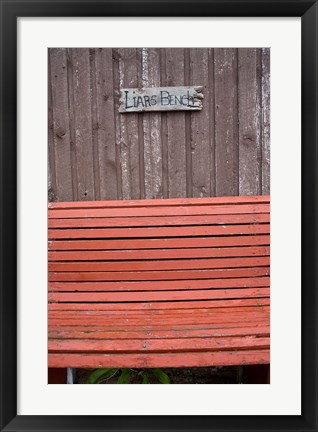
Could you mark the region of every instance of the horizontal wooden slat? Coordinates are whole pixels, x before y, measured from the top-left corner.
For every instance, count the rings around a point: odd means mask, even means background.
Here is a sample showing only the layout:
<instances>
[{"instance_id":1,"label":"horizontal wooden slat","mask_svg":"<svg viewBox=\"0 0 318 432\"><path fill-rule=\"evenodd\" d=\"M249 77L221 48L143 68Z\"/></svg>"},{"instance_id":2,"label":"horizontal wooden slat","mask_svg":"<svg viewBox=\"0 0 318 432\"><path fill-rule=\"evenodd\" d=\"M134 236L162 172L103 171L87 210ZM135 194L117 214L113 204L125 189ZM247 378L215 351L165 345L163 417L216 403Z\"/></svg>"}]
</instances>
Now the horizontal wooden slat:
<instances>
[{"instance_id":1,"label":"horizontal wooden slat","mask_svg":"<svg viewBox=\"0 0 318 432\"><path fill-rule=\"evenodd\" d=\"M269 314L262 316L262 319L256 318L247 320L227 319L223 321L209 322L204 323L200 322L190 323L176 323L172 326L168 326L162 322L153 323L151 326L140 323L136 325L125 326L117 323L113 328L109 323L101 324L88 324L84 323L72 324L49 323L49 333L58 331L69 332L83 332L91 335L94 331L108 334L107 338L114 338L113 334L127 332L126 338L131 338L133 334L146 334L149 336L153 334L160 336L166 335L173 338L176 331L181 332L185 332L185 336L200 331L208 332L209 335L214 334L231 334L236 329L246 330L250 334L257 334L258 329L262 328L269 334L270 325L269 324Z\"/></svg>"},{"instance_id":2,"label":"horizontal wooden slat","mask_svg":"<svg viewBox=\"0 0 318 432\"><path fill-rule=\"evenodd\" d=\"M152 309L148 310L128 310L125 312L112 310L111 312L107 310L72 310L68 311L52 310L49 311L49 317L64 318L69 318L80 317L84 319L93 318L99 318L106 320L110 318L115 320L118 319L123 319L124 321L129 318L139 317L152 320L155 319L166 319L173 317L198 316L198 319L207 316L223 316L227 315L231 316L234 314L248 315L255 312L259 313L268 312L270 311L269 305L255 305L253 306L233 306L229 308L224 307L214 308L207 308L203 307L199 309L172 309L165 311L164 309L156 310Z\"/></svg>"},{"instance_id":3,"label":"horizontal wooden slat","mask_svg":"<svg viewBox=\"0 0 318 432\"><path fill-rule=\"evenodd\" d=\"M167 281L157 281L147 282L143 281L135 282L85 282L76 283L70 282L49 282L49 291L56 292L61 291L65 291L69 292L74 291L78 292L85 291L99 292L100 291L145 291L170 290L174 290L178 289L183 290L194 289L229 288L244 287L269 286L270 278L268 277L262 277L258 278L249 278L227 279L195 280Z\"/></svg>"},{"instance_id":4,"label":"horizontal wooden slat","mask_svg":"<svg viewBox=\"0 0 318 432\"><path fill-rule=\"evenodd\" d=\"M210 366L222 366L252 364L267 364L270 360L270 353L268 349L263 350L255 350L233 351L205 353L191 353L187 352L183 353L161 353L149 355L150 354L92 354L83 356L79 354L50 354L48 358L48 367L66 367L89 368L114 367L141 368L168 367L187 367Z\"/></svg>"},{"instance_id":5,"label":"horizontal wooden slat","mask_svg":"<svg viewBox=\"0 0 318 432\"><path fill-rule=\"evenodd\" d=\"M183 238L137 239L131 239L119 240L115 239L107 240L57 240L49 241L48 246L50 251L65 250L102 250L147 249L145 250L153 249L186 248L243 246L262 245L270 245L270 235L254 235L252 236L246 235L240 236L213 237Z\"/></svg>"},{"instance_id":6,"label":"horizontal wooden slat","mask_svg":"<svg viewBox=\"0 0 318 432\"><path fill-rule=\"evenodd\" d=\"M143 317L128 317L124 320L122 315L116 319L113 317L107 319L107 317L83 316L77 317L75 316L62 319L54 316L50 318L50 325L71 326L88 326L93 325L100 330L110 328L114 330L119 329L140 328L144 329L161 328L182 328L186 326L192 327L194 325L206 326L217 323L222 324L225 322L235 324L244 325L247 321L260 322L264 325L269 318L269 315L264 312L254 312L243 316L238 313L234 313L229 317L225 315L205 316L200 315L174 316L168 318L158 317L153 317L146 319Z\"/></svg>"},{"instance_id":7,"label":"horizontal wooden slat","mask_svg":"<svg viewBox=\"0 0 318 432\"><path fill-rule=\"evenodd\" d=\"M58 281L135 281L142 280L146 281L159 280L178 280L216 278L238 277L269 276L269 267L259 267L247 268L234 268L230 269L226 268L222 269L200 270L157 271L111 272L87 272L49 273L48 278L49 282Z\"/></svg>"},{"instance_id":8,"label":"horizontal wooden slat","mask_svg":"<svg viewBox=\"0 0 318 432\"><path fill-rule=\"evenodd\" d=\"M124 329L121 331L101 331L95 328L86 327L84 331L72 326L72 329L63 329L59 326L50 326L49 333L49 339L53 340L54 339L99 339L122 340L151 338L152 339L164 339L197 337L208 338L242 336L269 336L269 326L263 325L264 326L254 324L253 326L216 328L200 329L184 329L178 330L174 329L166 330L147 330L131 331L128 329Z\"/></svg>"},{"instance_id":9,"label":"horizontal wooden slat","mask_svg":"<svg viewBox=\"0 0 318 432\"><path fill-rule=\"evenodd\" d=\"M269 312L269 305L263 305L261 306L252 306L224 308L219 308L215 309L211 308L204 308L192 310L187 309L161 310L150 310L146 311L136 310L128 310L124 313L121 311L111 311L92 310L62 311L56 310L58 311L49 310L49 318L55 317L60 319L69 318L89 319L87 318L100 319L104 322L109 319L113 320L122 319L125 321L129 318L147 319L152 320L157 319L162 320L162 318L170 318L172 317L178 319L186 317L198 316L201 317L211 317L222 316L231 317L235 314L243 316L253 313L258 313Z\"/></svg>"},{"instance_id":10,"label":"horizontal wooden slat","mask_svg":"<svg viewBox=\"0 0 318 432\"><path fill-rule=\"evenodd\" d=\"M62 252L49 252L48 257L49 261L76 261L125 260L150 260L154 259L195 258L202 258L207 257L211 258L216 257L241 257L264 256L269 255L269 246L261 246L259 247L206 248L176 249L137 250L115 251L88 251L78 252L74 251Z\"/></svg>"},{"instance_id":11,"label":"horizontal wooden slat","mask_svg":"<svg viewBox=\"0 0 318 432\"><path fill-rule=\"evenodd\" d=\"M130 271L134 270L138 271L165 270L194 269L230 268L260 266L269 266L269 257L249 257L247 258L227 258L195 259L174 260L140 261L133 261L79 262L49 262L48 266L49 272L92 272L115 271Z\"/></svg>"},{"instance_id":12,"label":"horizontal wooden slat","mask_svg":"<svg viewBox=\"0 0 318 432\"><path fill-rule=\"evenodd\" d=\"M123 332L143 332L147 331L150 335L153 332L169 332L182 331L205 330L210 330L219 331L219 329L248 328L267 327L269 332L269 315L268 315L247 320L247 319L234 318L223 320L217 320L214 322L206 321L208 322L190 322L174 323L173 325L161 322L153 323L150 325L132 324L128 325L117 323L115 325L111 325L108 323L96 325L95 324L71 323L66 324L58 322L54 324L53 323L49 325L49 331L56 330L90 332L94 331L114 333Z\"/></svg>"},{"instance_id":13,"label":"horizontal wooden slat","mask_svg":"<svg viewBox=\"0 0 318 432\"><path fill-rule=\"evenodd\" d=\"M171 226L194 225L208 225L239 224L262 223L269 223L270 218L268 213L258 214L250 213L252 214L216 215L204 216L200 215L192 216L167 216L163 215L155 217L133 217L95 218L60 219L49 219L48 227L52 229L57 228L90 228L105 227L136 227L159 226Z\"/></svg>"},{"instance_id":14,"label":"horizontal wooden slat","mask_svg":"<svg viewBox=\"0 0 318 432\"><path fill-rule=\"evenodd\" d=\"M124 210L120 208L111 208L106 207L102 208L79 208L52 210L49 209L48 214L48 218L68 218L72 219L77 218L84 218L127 217L131 217L140 216L144 217L149 216L163 216L202 215L249 214L269 213L269 204L241 204L236 206L230 205L218 206L208 205L204 206L200 205L196 206L187 206L189 205L181 206L147 207L126 207Z\"/></svg>"},{"instance_id":15,"label":"horizontal wooden slat","mask_svg":"<svg viewBox=\"0 0 318 432\"><path fill-rule=\"evenodd\" d=\"M162 309L160 310L127 310L123 315L123 311L117 311L87 310L66 311L52 310L49 311L49 317L64 318L72 318L77 317L85 318L90 318L114 319L123 318L124 322L128 318L136 318L134 317L149 319L158 319L175 317L198 316L199 319L204 316L223 316L231 314L244 314L248 315L255 312L259 313L268 312L270 311L269 305L255 305L253 306L235 306L228 308L205 308L203 307L199 309L171 309L166 311Z\"/></svg>"},{"instance_id":16,"label":"horizontal wooden slat","mask_svg":"<svg viewBox=\"0 0 318 432\"><path fill-rule=\"evenodd\" d=\"M226 298L241 298L264 297L269 296L269 288L251 288L249 289L208 290L176 291L141 292L91 293L49 293L48 296L50 302L119 302L136 301L140 302L145 301L163 301L190 300Z\"/></svg>"},{"instance_id":17,"label":"horizontal wooden slat","mask_svg":"<svg viewBox=\"0 0 318 432\"><path fill-rule=\"evenodd\" d=\"M235 205L245 203L251 204L258 203L269 203L271 197L263 195L265 196L231 196L207 198L175 198L163 199L123 200L93 201L65 202L52 202L48 204L49 209L63 209L86 208L102 208L106 207L108 208L113 207L117 208L134 207L142 207L147 206L151 207L174 206L181 206L188 205L186 206L199 205L223 205L228 204Z\"/></svg>"},{"instance_id":18,"label":"horizontal wooden slat","mask_svg":"<svg viewBox=\"0 0 318 432\"><path fill-rule=\"evenodd\" d=\"M116 341L110 340L102 340L94 341L86 339L80 341L74 340L49 340L48 345L49 353L59 352L61 351L65 353L69 352L90 353L113 353L120 352L124 353L139 352L145 352L149 353L156 352L180 352L189 351L193 352L200 351L222 351L226 350L257 349L268 349L270 342L269 337L261 337L247 336L245 337L238 337L198 338L176 339L161 340L153 339Z\"/></svg>"},{"instance_id":19,"label":"horizontal wooden slat","mask_svg":"<svg viewBox=\"0 0 318 432\"><path fill-rule=\"evenodd\" d=\"M127 238L150 237L156 238L161 237L205 236L210 235L216 236L219 235L223 236L224 235L269 234L269 224L261 224L257 225L235 225L213 226L198 226L194 227L190 226L176 227L138 228L129 228L85 229L49 229L49 239L68 238Z\"/></svg>"},{"instance_id":20,"label":"horizontal wooden slat","mask_svg":"<svg viewBox=\"0 0 318 432\"><path fill-rule=\"evenodd\" d=\"M63 315L62 311L54 311L57 313L50 313L50 328L57 325L61 328L73 326L89 327L93 327L97 330L107 329L113 331L117 329L129 330L131 327L137 329L144 330L156 328L166 328L170 329L177 328L194 327L192 326L205 327L214 324L220 324L231 323L236 326L243 326L247 323L252 322L260 322L264 325L269 324L269 310L263 307L259 310L240 312L232 312L230 314L208 312L200 314L199 310L194 311L191 315L187 309L181 313L170 314L165 317L161 315L147 315L139 314L135 315L131 314L123 315L118 314L106 315L94 314L90 315L84 314L79 314L73 311L73 314L67 312Z\"/></svg>"},{"instance_id":21,"label":"horizontal wooden slat","mask_svg":"<svg viewBox=\"0 0 318 432\"><path fill-rule=\"evenodd\" d=\"M184 302L180 301L176 302L157 302L153 303L151 302L129 303L99 303L95 304L85 303L49 303L48 307L49 311L57 310L66 311L96 310L119 311L126 311L139 310L143 311L152 310L172 310L189 309L191 310L205 308L226 308L252 306L262 306L270 304L270 298L253 298L251 299L221 300L211 300Z\"/></svg>"}]
</instances>

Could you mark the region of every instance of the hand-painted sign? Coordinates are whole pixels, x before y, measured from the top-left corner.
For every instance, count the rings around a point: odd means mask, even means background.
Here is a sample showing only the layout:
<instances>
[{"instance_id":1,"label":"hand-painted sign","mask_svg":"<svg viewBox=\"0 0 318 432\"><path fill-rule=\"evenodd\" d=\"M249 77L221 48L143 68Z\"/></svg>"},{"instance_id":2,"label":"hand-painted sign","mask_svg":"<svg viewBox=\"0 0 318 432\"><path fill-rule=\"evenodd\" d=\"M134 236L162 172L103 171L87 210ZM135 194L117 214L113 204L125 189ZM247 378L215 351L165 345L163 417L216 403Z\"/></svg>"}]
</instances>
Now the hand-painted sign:
<instances>
[{"instance_id":1,"label":"hand-painted sign","mask_svg":"<svg viewBox=\"0 0 318 432\"><path fill-rule=\"evenodd\" d=\"M202 93L203 87L199 86L189 87L185 86L183 87L171 87L145 88L141 89L135 88L131 88L121 89L120 103L119 112L123 113L153 111L168 111L191 110L201 110L203 95Z\"/></svg>"}]
</instances>

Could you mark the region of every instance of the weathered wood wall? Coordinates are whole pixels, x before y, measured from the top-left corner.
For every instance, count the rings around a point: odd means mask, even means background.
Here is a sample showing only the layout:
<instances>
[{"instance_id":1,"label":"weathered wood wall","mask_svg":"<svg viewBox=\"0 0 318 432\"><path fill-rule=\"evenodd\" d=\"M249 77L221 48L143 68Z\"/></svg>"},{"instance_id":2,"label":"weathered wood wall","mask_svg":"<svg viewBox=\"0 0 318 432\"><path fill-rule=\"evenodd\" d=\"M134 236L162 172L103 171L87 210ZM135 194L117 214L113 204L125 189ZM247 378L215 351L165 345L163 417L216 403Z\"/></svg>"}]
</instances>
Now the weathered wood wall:
<instances>
[{"instance_id":1,"label":"weathered wood wall","mask_svg":"<svg viewBox=\"0 0 318 432\"><path fill-rule=\"evenodd\" d=\"M270 106L269 80L270 49L164 49L50 49L48 66L49 130L49 201L62 201L113 199L128 199L269 194L270 182L269 146ZM119 88L124 87L181 86L184 85L204 85L203 110L198 112L138 113L120 114L118 110L119 104Z\"/></svg>"}]
</instances>

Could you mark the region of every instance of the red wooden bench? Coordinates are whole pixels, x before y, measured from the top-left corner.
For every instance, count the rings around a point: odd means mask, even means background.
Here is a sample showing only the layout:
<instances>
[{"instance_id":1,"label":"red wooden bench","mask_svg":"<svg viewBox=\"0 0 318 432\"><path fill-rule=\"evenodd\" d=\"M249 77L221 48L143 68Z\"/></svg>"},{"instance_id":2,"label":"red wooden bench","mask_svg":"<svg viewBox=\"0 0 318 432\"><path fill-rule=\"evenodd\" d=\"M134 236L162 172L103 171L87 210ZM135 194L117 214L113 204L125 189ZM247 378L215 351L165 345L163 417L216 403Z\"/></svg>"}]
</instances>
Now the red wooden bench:
<instances>
[{"instance_id":1,"label":"red wooden bench","mask_svg":"<svg viewBox=\"0 0 318 432\"><path fill-rule=\"evenodd\" d=\"M269 257L270 231L269 196L239 197L126 201L65 202L49 204L49 343L49 367L83 367L87 368L110 367L188 367L226 365L268 364L270 359L270 341L269 334L270 302Z\"/></svg>"}]
</instances>

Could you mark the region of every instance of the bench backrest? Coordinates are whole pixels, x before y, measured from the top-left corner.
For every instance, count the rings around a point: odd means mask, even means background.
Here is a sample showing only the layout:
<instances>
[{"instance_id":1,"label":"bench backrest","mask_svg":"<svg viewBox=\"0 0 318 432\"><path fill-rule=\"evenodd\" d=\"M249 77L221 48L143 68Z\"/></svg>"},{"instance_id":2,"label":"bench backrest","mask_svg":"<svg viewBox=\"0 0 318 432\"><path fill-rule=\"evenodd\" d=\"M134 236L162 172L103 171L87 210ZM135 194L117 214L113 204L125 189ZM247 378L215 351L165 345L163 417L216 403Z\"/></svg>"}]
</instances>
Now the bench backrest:
<instances>
[{"instance_id":1,"label":"bench backrest","mask_svg":"<svg viewBox=\"0 0 318 432\"><path fill-rule=\"evenodd\" d=\"M120 307L120 303L131 302L131 308L147 306L147 302L155 302L167 308L171 302L180 302L180 307L190 301L199 307L206 302L233 298L234 305L242 299L265 298L269 296L269 255L270 233L269 196L253 197L241 197L123 201L107 201L56 203L49 203L49 301L53 303L73 303L76 310L76 303L90 303L93 309L96 302Z\"/></svg>"}]
</instances>

